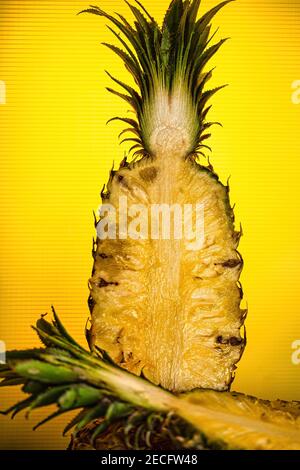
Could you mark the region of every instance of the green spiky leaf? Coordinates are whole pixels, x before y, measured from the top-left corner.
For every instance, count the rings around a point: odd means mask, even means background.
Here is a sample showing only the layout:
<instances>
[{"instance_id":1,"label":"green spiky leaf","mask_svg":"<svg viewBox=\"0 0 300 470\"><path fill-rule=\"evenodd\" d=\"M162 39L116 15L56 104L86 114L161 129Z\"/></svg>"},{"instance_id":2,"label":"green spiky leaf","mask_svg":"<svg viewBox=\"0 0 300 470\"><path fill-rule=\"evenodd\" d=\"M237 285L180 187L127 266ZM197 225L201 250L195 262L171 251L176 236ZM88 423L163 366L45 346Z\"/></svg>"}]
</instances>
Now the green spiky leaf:
<instances>
[{"instance_id":1,"label":"green spiky leaf","mask_svg":"<svg viewBox=\"0 0 300 470\"><path fill-rule=\"evenodd\" d=\"M63 366L55 366L50 364L35 360L30 360L26 361L22 361L13 366L13 370L22 377L44 383L58 384L61 383L68 383L76 381L79 377L77 372Z\"/></svg>"},{"instance_id":2,"label":"green spiky leaf","mask_svg":"<svg viewBox=\"0 0 300 470\"><path fill-rule=\"evenodd\" d=\"M112 44L103 43L120 57L139 88L139 92L123 82L112 77L111 78L128 92L128 96L110 88L106 89L127 102L136 113L138 127L134 126L139 136L140 147L135 146L131 147L131 151L138 149L138 153L155 154L160 150L154 137L162 124L164 128L168 127L168 119L171 127L173 122L178 123L178 133L184 131L184 135L189 137L184 140L185 144L182 150L182 154L194 154L197 150L205 122L201 105L205 82L199 85L199 78L208 62L224 43L224 39L209 47L213 34L210 38L211 22L215 15L228 3L233 0L227 0L217 5L197 20L201 0L173 0L168 9L161 28L140 2L136 1L136 6L126 2L134 17L133 26L123 16L117 13L114 17L97 6L92 6L80 13L88 12L106 18L117 30L108 27L124 48L122 49ZM175 103L181 101L180 106Z\"/></svg>"}]
</instances>

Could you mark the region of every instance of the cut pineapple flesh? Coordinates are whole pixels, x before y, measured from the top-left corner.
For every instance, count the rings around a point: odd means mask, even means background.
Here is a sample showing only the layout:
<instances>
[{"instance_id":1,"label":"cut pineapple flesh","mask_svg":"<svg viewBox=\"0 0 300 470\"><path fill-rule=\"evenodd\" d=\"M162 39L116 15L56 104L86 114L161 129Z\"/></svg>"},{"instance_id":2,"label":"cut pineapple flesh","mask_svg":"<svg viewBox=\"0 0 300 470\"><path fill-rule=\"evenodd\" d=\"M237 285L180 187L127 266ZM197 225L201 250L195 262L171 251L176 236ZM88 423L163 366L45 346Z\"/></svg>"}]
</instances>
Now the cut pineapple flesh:
<instances>
[{"instance_id":1,"label":"cut pineapple flesh","mask_svg":"<svg viewBox=\"0 0 300 470\"><path fill-rule=\"evenodd\" d=\"M190 421L197 429L203 429L208 441L218 443L221 448L226 449L271 450L300 450L300 402L288 402L277 400L272 402L237 393L220 393L213 391L195 391L182 398L186 401L186 406L181 415Z\"/></svg>"},{"instance_id":2,"label":"cut pineapple flesh","mask_svg":"<svg viewBox=\"0 0 300 470\"><path fill-rule=\"evenodd\" d=\"M117 364L138 375L142 373L152 382L172 391L185 391L200 387L227 390L232 382L235 366L242 354L245 344L240 332L246 312L240 308L242 292L238 281L242 267L242 261L237 249L240 234L234 230L232 210L229 203L228 188L222 185L212 171L197 164L193 158L182 158L169 154L160 156L144 158L136 163L122 165L118 172L113 172L102 200L117 208L117 222L124 209L120 205L120 198L127 197L128 205L139 204L150 208L156 204L178 204L181 208L186 204L202 204L204 213L204 241L200 249L191 250L187 238L178 239L171 233L169 239L152 239L149 220L149 236L145 240L121 239L98 240L94 255L95 259L93 275L90 281L91 294L90 303L92 318L91 344L105 350Z\"/></svg>"}]
</instances>

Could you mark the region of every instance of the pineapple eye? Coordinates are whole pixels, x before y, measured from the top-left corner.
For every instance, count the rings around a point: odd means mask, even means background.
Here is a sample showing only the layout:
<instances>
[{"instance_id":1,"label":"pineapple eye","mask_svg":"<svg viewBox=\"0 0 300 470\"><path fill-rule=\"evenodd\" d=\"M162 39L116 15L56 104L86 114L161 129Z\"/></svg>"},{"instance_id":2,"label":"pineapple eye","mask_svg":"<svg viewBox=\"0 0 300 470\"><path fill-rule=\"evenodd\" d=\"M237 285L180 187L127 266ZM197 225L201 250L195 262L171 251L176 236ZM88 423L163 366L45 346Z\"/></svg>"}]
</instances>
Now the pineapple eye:
<instances>
[{"instance_id":1,"label":"pineapple eye","mask_svg":"<svg viewBox=\"0 0 300 470\"><path fill-rule=\"evenodd\" d=\"M96 303L92 296L90 295L88 299L88 306L90 310L90 312L92 312Z\"/></svg>"},{"instance_id":2,"label":"pineapple eye","mask_svg":"<svg viewBox=\"0 0 300 470\"><path fill-rule=\"evenodd\" d=\"M220 263L215 263L215 265L220 265L224 267L225 268L234 268L242 264L242 260L240 259L229 259L224 262Z\"/></svg>"},{"instance_id":3,"label":"pineapple eye","mask_svg":"<svg viewBox=\"0 0 300 470\"><path fill-rule=\"evenodd\" d=\"M216 338L216 342L219 344L227 345L229 344L232 346L238 346L242 344L243 343L243 339L234 336L226 339L221 335Z\"/></svg>"},{"instance_id":4,"label":"pineapple eye","mask_svg":"<svg viewBox=\"0 0 300 470\"><path fill-rule=\"evenodd\" d=\"M101 259L105 259L113 257L110 255L105 254L107 253L99 253L98 255Z\"/></svg>"},{"instance_id":5,"label":"pineapple eye","mask_svg":"<svg viewBox=\"0 0 300 470\"><path fill-rule=\"evenodd\" d=\"M122 175L118 175L117 180L120 185L129 190L131 189L126 178Z\"/></svg>"},{"instance_id":6,"label":"pineapple eye","mask_svg":"<svg viewBox=\"0 0 300 470\"><path fill-rule=\"evenodd\" d=\"M144 181L152 183L156 178L158 173L158 169L154 167L148 167L150 168L145 168L141 170L140 170L139 174L140 176Z\"/></svg>"},{"instance_id":7,"label":"pineapple eye","mask_svg":"<svg viewBox=\"0 0 300 470\"><path fill-rule=\"evenodd\" d=\"M101 288L106 287L110 285L118 286L120 284L117 282L109 282L102 278L100 278L98 282L98 287Z\"/></svg>"},{"instance_id":8,"label":"pineapple eye","mask_svg":"<svg viewBox=\"0 0 300 470\"><path fill-rule=\"evenodd\" d=\"M243 343L243 339L241 338L233 337L232 336L229 340L230 345L233 346L238 346L242 344Z\"/></svg>"}]
</instances>

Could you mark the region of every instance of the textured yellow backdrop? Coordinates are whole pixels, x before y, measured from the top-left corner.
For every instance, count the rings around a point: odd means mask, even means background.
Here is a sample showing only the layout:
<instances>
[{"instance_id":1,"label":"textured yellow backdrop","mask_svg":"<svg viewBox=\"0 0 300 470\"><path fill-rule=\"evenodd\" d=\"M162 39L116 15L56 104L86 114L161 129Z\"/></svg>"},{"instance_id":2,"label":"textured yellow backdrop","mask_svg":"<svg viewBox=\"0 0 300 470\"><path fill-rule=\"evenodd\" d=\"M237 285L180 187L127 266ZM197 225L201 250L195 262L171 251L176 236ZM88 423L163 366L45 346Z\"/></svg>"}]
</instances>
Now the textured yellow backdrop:
<instances>
[{"instance_id":1,"label":"textured yellow backdrop","mask_svg":"<svg viewBox=\"0 0 300 470\"><path fill-rule=\"evenodd\" d=\"M0 339L5 341L8 349L30 347L39 343L29 326L53 303L70 332L84 343L83 330L88 315L87 300L87 283L92 263L93 210L99 203L99 193L114 159L117 163L125 151L117 142L118 124L104 125L109 118L126 112L126 105L103 90L109 83L104 68L125 80L127 73L117 58L99 43L112 40L105 26L105 20L89 15L75 16L89 1L77 0L0 0L0 91L6 84L6 104L0 104L0 160L1 170L0 193L1 219L0 270L1 294ZM216 18L213 24L221 26L218 35L232 38L212 61L217 66L213 83L230 83L213 100L212 120L221 120L225 128L215 128L211 142L213 148L212 163L224 182L231 175L231 198L236 204L237 221L242 221L245 235L240 246L246 263L242 279L249 310L247 323L248 345L238 369L234 389L268 398L300 399L300 366L291 364L292 342L300 338L300 252L299 248L300 234L299 207L300 199L300 93L293 92L292 84L300 78L300 1L240 0L228 6ZM19 415L13 423L3 416L0 421L0 448L5 449L45 449L64 448L69 440L59 435L67 417L62 418L33 433L30 427L44 414L36 411L28 421ZM144 4L161 20L169 0L144 0ZM100 0L102 9L129 14L122 0ZM22 396L16 390L1 390L1 409ZM217 2L204 0L204 10Z\"/></svg>"}]
</instances>

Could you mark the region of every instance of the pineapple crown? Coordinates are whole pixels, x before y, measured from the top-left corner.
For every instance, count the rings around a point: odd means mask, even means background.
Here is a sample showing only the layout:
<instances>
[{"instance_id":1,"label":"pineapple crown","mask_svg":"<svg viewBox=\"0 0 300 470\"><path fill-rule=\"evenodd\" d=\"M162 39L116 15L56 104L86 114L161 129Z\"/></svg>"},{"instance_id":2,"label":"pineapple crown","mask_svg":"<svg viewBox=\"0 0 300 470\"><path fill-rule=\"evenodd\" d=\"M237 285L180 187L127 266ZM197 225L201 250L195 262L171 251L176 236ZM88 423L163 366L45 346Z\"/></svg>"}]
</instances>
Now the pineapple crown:
<instances>
[{"instance_id":1,"label":"pineapple crown","mask_svg":"<svg viewBox=\"0 0 300 470\"><path fill-rule=\"evenodd\" d=\"M233 0L226 0L213 8L197 20L197 16L201 0L172 0L161 27L138 0L134 0L138 7L131 5L125 0L135 18L134 27L121 15L117 13L113 17L95 5L79 13L87 12L107 18L116 29L107 26L122 45L123 49L111 44L103 43L119 56L134 79L138 90L108 74L113 81L126 91L126 95L109 87L107 90L125 100L133 108L137 119L122 117L113 117L110 121L119 120L129 125L121 134L132 132L135 137L125 138L122 142L132 141L133 145L130 149L135 155L177 153L184 155L203 153L203 149L210 148L202 142L211 136L207 131L213 123L205 120L211 106L207 106L208 99L223 86L204 91L205 86L212 74L212 70L204 73L204 69L211 57L215 54L226 39L222 39L214 45L210 45L214 34L211 35L211 20L220 9Z\"/></svg>"}]
</instances>

